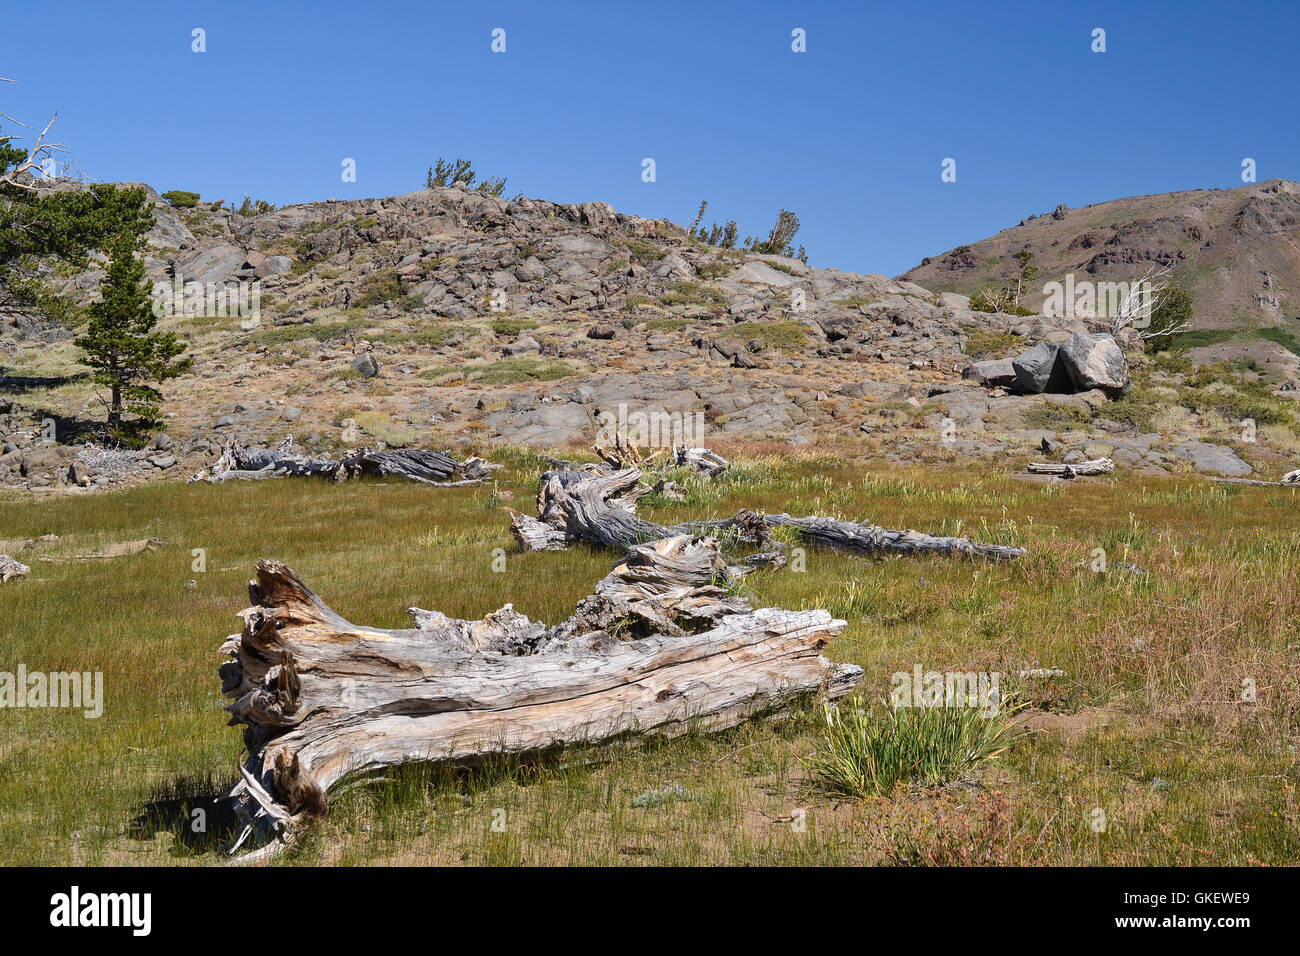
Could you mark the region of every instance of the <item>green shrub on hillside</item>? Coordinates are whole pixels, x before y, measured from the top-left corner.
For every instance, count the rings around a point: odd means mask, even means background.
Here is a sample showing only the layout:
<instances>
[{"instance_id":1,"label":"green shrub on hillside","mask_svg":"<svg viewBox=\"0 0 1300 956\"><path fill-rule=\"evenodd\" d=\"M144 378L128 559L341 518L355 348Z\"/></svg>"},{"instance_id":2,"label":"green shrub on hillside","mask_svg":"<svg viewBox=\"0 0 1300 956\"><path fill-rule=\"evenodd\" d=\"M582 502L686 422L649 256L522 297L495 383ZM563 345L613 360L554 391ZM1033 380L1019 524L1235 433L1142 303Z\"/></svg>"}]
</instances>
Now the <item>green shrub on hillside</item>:
<instances>
[{"instance_id":1,"label":"green shrub on hillside","mask_svg":"<svg viewBox=\"0 0 1300 956\"><path fill-rule=\"evenodd\" d=\"M200 201L200 194L195 192L176 190L171 190L161 194L161 198L174 208L193 208L197 206Z\"/></svg>"},{"instance_id":2,"label":"green shrub on hillside","mask_svg":"<svg viewBox=\"0 0 1300 956\"><path fill-rule=\"evenodd\" d=\"M660 301L664 306L685 305L725 305L727 301L726 297L720 290L702 283L686 281L679 281L671 284L668 292L661 296Z\"/></svg>"},{"instance_id":3,"label":"green shrub on hillside","mask_svg":"<svg viewBox=\"0 0 1300 956\"><path fill-rule=\"evenodd\" d=\"M389 268L372 273L363 280L361 287L361 293L355 303L356 306L363 308L388 302L398 298L402 293L401 283L395 269Z\"/></svg>"},{"instance_id":4,"label":"green shrub on hillside","mask_svg":"<svg viewBox=\"0 0 1300 956\"><path fill-rule=\"evenodd\" d=\"M1014 333L977 329L968 333L964 353L976 360L1002 358L1019 349L1022 344L1022 338Z\"/></svg>"},{"instance_id":5,"label":"green shrub on hillside","mask_svg":"<svg viewBox=\"0 0 1300 956\"><path fill-rule=\"evenodd\" d=\"M533 320L513 318L500 318L490 321L489 326L494 333L501 336L514 338L524 331L533 330L539 328L539 323Z\"/></svg>"}]
</instances>

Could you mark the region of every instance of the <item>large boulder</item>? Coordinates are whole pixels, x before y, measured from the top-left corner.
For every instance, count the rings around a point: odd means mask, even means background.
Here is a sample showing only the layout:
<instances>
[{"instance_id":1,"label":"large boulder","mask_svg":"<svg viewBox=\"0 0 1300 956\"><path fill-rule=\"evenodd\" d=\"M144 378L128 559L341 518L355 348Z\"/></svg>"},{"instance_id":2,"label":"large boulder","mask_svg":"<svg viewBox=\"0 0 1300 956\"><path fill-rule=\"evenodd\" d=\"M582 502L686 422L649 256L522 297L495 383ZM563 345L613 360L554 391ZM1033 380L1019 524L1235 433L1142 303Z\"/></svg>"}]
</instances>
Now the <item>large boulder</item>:
<instances>
[{"instance_id":1,"label":"large boulder","mask_svg":"<svg viewBox=\"0 0 1300 956\"><path fill-rule=\"evenodd\" d=\"M1011 361L1018 390L1024 394L1038 394L1048 391L1070 392L1074 389L1068 386L1068 374L1058 367L1058 355L1061 347L1051 343L1040 342ZM1062 379L1066 380L1067 387L1059 387L1063 384Z\"/></svg>"},{"instance_id":2,"label":"large boulder","mask_svg":"<svg viewBox=\"0 0 1300 956\"><path fill-rule=\"evenodd\" d=\"M175 266L175 277L185 283L196 282L203 284L222 282L230 278L246 261L246 255L244 251L229 244L220 242L211 246L177 259Z\"/></svg>"},{"instance_id":3,"label":"large boulder","mask_svg":"<svg viewBox=\"0 0 1300 956\"><path fill-rule=\"evenodd\" d=\"M763 261L748 261L733 272L727 277L729 281L738 283L743 282L782 287L793 284L798 278L780 271Z\"/></svg>"},{"instance_id":4,"label":"large boulder","mask_svg":"<svg viewBox=\"0 0 1300 956\"><path fill-rule=\"evenodd\" d=\"M380 371L380 367L378 362L371 353L365 352L356 356L350 363L350 368L359 373L364 377L369 378L379 375Z\"/></svg>"},{"instance_id":5,"label":"large boulder","mask_svg":"<svg viewBox=\"0 0 1300 956\"><path fill-rule=\"evenodd\" d=\"M1076 332L1060 348L1060 357L1074 382L1076 390L1085 391L1096 388L1113 398L1121 396L1131 386L1131 380L1122 350L1113 337L1104 334L1094 335Z\"/></svg>"},{"instance_id":6,"label":"large boulder","mask_svg":"<svg viewBox=\"0 0 1300 956\"><path fill-rule=\"evenodd\" d=\"M1189 440L1172 449L1176 457L1191 464L1196 470L1229 477L1240 477L1250 474L1252 470L1251 466L1243 460L1229 447L1195 440Z\"/></svg>"},{"instance_id":7,"label":"large boulder","mask_svg":"<svg viewBox=\"0 0 1300 956\"><path fill-rule=\"evenodd\" d=\"M1013 385L1017 378L1017 374L1013 361L1009 359L998 359L975 362L964 370L962 374L963 378L973 380L986 387L1001 387Z\"/></svg>"},{"instance_id":8,"label":"large boulder","mask_svg":"<svg viewBox=\"0 0 1300 956\"><path fill-rule=\"evenodd\" d=\"M540 343L536 339L531 336L526 335L502 348L502 355L508 357L540 352L541 347Z\"/></svg>"}]
</instances>

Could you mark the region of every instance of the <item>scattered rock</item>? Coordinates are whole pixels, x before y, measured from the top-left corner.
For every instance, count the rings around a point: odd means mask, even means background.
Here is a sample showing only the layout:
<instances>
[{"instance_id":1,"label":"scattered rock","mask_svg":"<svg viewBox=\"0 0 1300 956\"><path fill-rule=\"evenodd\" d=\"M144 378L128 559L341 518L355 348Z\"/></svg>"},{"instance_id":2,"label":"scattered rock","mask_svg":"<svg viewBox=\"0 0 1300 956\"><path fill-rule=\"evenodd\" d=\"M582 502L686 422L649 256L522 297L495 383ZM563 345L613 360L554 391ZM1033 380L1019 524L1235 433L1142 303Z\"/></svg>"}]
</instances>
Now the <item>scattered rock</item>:
<instances>
[{"instance_id":1,"label":"scattered rock","mask_svg":"<svg viewBox=\"0 0 1300 956\"><path fill-rule=\"evenodd\" d=\"M1120 397L1130 386L1131 382L1125 358L1114 338L1108 335L1092 335L1084 333L1074 333L1060 349L1060 355L1075 385L1075 391L1100 389L1110 398Z\"/></svg>"},{"instance_id":2,"label":"scattered rock","mask_svg":"<svg viewBox=\"0 0 1300 956\"><path fill-rule=\"evenodd\" d=\"M1245 462L1229 447L1195 440L1189 440L1173 448L1174 455L1181 460L1189 462L1196 470L1228 477L1240 477L1252 473L1253 469Z\"/></svg>"},{"instance_id":3,"label":"scattered rock","mask_svg":"<svg viewBox=\"0 0 1300 956\"><path fill-rule=\"evenodd\" d=\"M526 335L502 348L502 355L507 357L530 353L535 353L540 351L541 347L540 343L534 338Z\"/></svg>"},{"instance_id":4,"label":"scattered rock","mask_svg":"<svg viewBox=\"0 0 1300 956\"><path fill-rule=\"evenodd\" d=\"M1013 385L1017 379L1017 371L1011 359L997 359L976 362L964 369L961 376L965 379L973 380L986 387L1004 387Z\"/></svg>"},{"instance_id":5,"label":"scattered rock","mask_svg":"<svg viewBox=\"0 0 1300 956\"><path fill-rule=\"evenodd\" d=\"M380 372L380 365L371 352L363 352L352 360L349 365L350 368L365 377L370 378L378 376Z\"/></svg>"}]
</instances>

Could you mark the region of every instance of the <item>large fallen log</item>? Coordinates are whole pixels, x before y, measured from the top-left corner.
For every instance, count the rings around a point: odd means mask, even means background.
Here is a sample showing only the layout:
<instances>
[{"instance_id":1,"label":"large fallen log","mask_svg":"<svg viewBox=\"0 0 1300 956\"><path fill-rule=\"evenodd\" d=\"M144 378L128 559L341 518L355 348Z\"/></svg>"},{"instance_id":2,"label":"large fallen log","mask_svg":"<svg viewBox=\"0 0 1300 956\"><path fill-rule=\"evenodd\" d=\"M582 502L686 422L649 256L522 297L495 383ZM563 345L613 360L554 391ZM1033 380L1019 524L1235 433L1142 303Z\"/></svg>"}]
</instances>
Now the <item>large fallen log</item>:
<instances>
[{"instance_id":1,"label":"large fallen log","mask_svg":"<svg viewBox=\"0 0 1300 956\"><path fill-rule=\"evenodd\" d=\"M461 761L489 754L546 751L578 745L605 745L626 734L678 734L687 729L717 730L786 706L796 697L819 692L834 698L850 691L861 676L860 668L824 660L819 651L846 626L824 611L757 610L716 583L744 572L727 566L714 539L695 540L682 536L640 546L608 575L565 622L549 629L506 606L476 622L413 608L414 629L388 630L352 624L327 607L289 568L275 561L260 561L241 633L228 638L222 649L231 657L220 670L233 724L243 724L248 757L231 796L246 827L239 843L257 828L279 838L267 850L282 846L307 819L327 812L329 790L346 777L409 761Z\"/></svg>"},{"instance_id":2,"label":"large fallen log","mask_svg":"<svg viewBox=\"0 0 1300 956\"><path fill-rule=\"evenodd\" d=\"M380 450L365 449L358 453L339 459L318 458L294 453L288 449L249 448L232 442L224 448L221 456L211 468L192 477L190 481L224 482L230 480L259 480L284 477L322 477L341 481L361 475L381 477L396 476L423 483L444 486L478 485L498 466L473 457L461 462L442 452L420 449Z\"/></svg>"},{"instance_id":3,"label":"large fallen log","mask_svg":"<svg viewBox=\"0 0 1300 956\"><path fill-rule=\"evenodd\" d=\"M660 525L638 517L634 503L654 489L639 485L641 470L630 469L610 475L570 469L544 472L538 497L538 519L514 514L511 531L525 550L555 550L566 541L581 540L624 552L643 542L676 535L720 535L746 543L767 543L772 527L788 527L813 543L867 555L936 553L1002 560L1018 558L1025 550L1009 546L977 543L965 538L937 536L909 530L890 530L875 525L815 516L798 517L741 511L731 518Z\"/></svg>"},{"instance_id":4,"label":"large fallen log","mask_svg":"<svg viewBox=\"0 0 1300 956\"><path fill-rule=\"evenodd\" d=\"M1052 475L1069 479L1082 476L1094 476L1114 472L1114 461L1109 458L1101 458L1093 460L1087 460L1071 464L1057 463L1028 463L1027 470L1031 473Z\"/></svg>"}]
</instances>

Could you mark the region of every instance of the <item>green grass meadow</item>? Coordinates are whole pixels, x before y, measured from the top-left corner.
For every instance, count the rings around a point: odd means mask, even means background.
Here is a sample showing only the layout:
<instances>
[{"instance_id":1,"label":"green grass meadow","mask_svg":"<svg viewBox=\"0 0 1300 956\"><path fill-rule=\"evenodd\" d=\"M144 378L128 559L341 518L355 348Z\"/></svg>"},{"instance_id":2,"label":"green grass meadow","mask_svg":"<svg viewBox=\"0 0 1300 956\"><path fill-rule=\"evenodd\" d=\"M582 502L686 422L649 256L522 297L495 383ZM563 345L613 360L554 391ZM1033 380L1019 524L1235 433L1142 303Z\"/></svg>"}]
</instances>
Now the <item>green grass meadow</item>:
<instances>
[{"instance_id":1,"label":"green grass meadow","mask_svg":"<svg viewBox=\"0 0 1300 956\"><path fill-rule=\"evenodd\" d=\"M970 464L941 470L816 455L752 456L714 482L685 477L687 501L642 500L641 513L658 521L731 514L740 507L844 517L1027 547L1023 560L997 565L950 559L869 559L808 548L802 570L756 571L741 585L756 605L826 609L849 624L826 654L865 668L862 690L840 706L879 708L894 672L913 669L997 671L1018 706L1017 733L1003 754L960 781L864 797L824 789L809 767L825 733L821 704L811 701L781 719L562 759L490 761L473 768L404 766L371 783L332 794L330 811L279 864L1285 864L1300 861L1297 797L1300 497L1286 489L1215 485L1200 479L1125 476L1061 486L1019 480ZM105 714L96 720L71 710L0 709L0 864L224 864L234 828L216 797L236 783L242 729L227 726L216 669L259 558L286 561L333 608L354 623L405 628L412 604L474 619L507 603L551 625L565 618L617 557L579 545L560 553L521 554L510 535L508 507L532 513L539 458L507 451L496 487L437 489L403 482L284 480L219 485L158 483L119 492L51 498L0 497L0 546L33 569L0 587L0 671L102 671ZM153 537L162 544L121 558L88 557L113 545ZM1018 677L1032 668L1061 668L1061 677ZM491 571L496 548L506 549L506 571Z\"/></svg>"}]
</instances>

